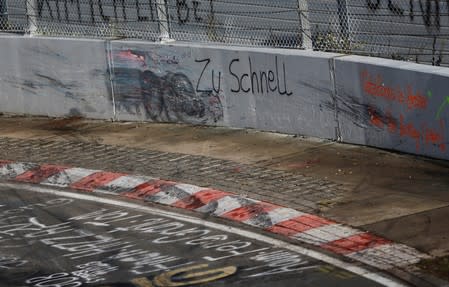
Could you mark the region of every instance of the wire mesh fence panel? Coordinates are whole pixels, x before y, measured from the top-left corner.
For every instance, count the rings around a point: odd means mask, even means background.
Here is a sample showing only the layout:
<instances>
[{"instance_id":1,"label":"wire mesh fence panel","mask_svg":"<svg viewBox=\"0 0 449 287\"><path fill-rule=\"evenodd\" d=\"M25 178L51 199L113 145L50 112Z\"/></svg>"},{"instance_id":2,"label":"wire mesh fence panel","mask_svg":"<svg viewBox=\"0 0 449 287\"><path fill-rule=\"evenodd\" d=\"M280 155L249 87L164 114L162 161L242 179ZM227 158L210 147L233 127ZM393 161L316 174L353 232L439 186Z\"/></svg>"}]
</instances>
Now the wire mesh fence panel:
<instances>
[{"instance_id":1,"label":"wire mesh fence panel","mask_svg":"<svg viewBox=\"0 0 449 287\"><path fill-rule=\"evenodd\" d=\"M172 39L178 41L185 41L265 47L300 48L355 54L369 55L431 64L449 66L449 0L245 0L0 0L0 31L13 32L26 32L39 35L77 37L142 39L154 41Z\"/></svg>"},{"instance_id":2,"label":"wire mesh fence panel","mask_svg":"<svg viewBox=\"0 0 449 287\"><path fill-rule=\"evenodd\" d=\"M316 1L308 1L308 9L306 13L309 19L313 48L317 50L337 52L342 51L349 51L349 38L347 34L347 28L344 24L343 20L347 18L343 10L346 7L339 1L314 0Z\"/></svg>"},{"instance_id":3,"label":"wire mesh fence panel","mask_svg":"<svg viewBox=\"0 0 449 287\"><path fill-rule=\"evenodd\" d=\"M27 21L26 0L18 0L12 1L4 0L0 0L0 32L6 32L25 33L27 26Z\"/></svg>"},{"instance_id":4,"label":"wire mesh fence panel","mask_svg":"<svg viewBox=\"0 0 449 287\"><path fill-rule=\"evenodd\" d=\"M292 0L276 1L268 0L167 0L172 37L177 40L188 40L225 43L243 45L282 47L296 48L301 47L301 31L298 7L298 0Z\"/></svg>"},{"instance_id":5,"label":"wire mesh fence panel","mask_svg":"<svg viewBox=\"0 0 449 287\"><path fill-rule=\"evenodd\" d=\"M361 51L373 55L437 65L449 65L449 1L428 0L374 1L365 1L359 0L358 6L354 0L349 8L349 20L352 14L358 15L357 20L351 22L354 46L352 50L356 52Z\"/></svg>"},{"instance_id":6,"label":"wire mesh fence panel","mask_svg":"<svg viewBox=\"0 0 449 287\"><path fill-rule=\"evenodd\" d=\"M157 40L159 33L159 25L157 19L157 7L153 0L144 1L142 0L136 1L114 0L79 0L64 6L65 16L65 21L60 22L57 7L56 8L56 15L51 16L51 8L43 10L38 7L37 27L42 33L51 34L62 34L68 36L82 36L80 35L99 37L130 38L153 40ZM71 1L59 1L53 1L54 7L61 2L65 4ZM61 27L54 22L63 24ZM55 16L58 18L55 22Z\"/></svg>"},{"instance_id":7,"label":"wire mesh fence panel","mask_svg":"<svg viewBox=\"0 0 449 287\"><path fill-rule=\"evenodd\" d=\"M153 40L159 39L159 22L157 19L157 5L155 1L149 0L26 0L25 9L28 14L28 29L35 34L52 36L114 38L129 38ZM4 0L2 1L16 2L20 0Z\"/></svg>"}]
</instances>

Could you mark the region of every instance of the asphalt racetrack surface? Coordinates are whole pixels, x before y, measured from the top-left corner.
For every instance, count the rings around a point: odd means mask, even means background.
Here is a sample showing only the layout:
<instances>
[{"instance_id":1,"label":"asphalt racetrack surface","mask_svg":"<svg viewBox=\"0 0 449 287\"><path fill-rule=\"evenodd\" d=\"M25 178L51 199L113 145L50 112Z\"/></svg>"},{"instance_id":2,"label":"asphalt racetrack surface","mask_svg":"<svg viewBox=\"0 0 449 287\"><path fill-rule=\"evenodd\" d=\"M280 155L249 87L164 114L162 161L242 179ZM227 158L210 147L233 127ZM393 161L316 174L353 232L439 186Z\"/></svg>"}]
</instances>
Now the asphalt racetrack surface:
<instances>
[{"instance_id":1,"label":"asphalt racetrack surface","mask_svg":"<svg viewBox=\"0 0 449 287\"><path fill-rule=\"evenodd\" d=\"M114 201L114 204L91 195L77 196L64 196L70 193L57 191L46 193L36 192L24 185L0 184L0 286L72 287L81 286L245 286L326 286L365 287L390 285L377 282L287 248L240 234L237 229L224 223L203 224L209 219L194 215L177 214L172 210L168 211L156 205ZM143 208L131 208L138 204Z\"/></svg>"}]
</instances>

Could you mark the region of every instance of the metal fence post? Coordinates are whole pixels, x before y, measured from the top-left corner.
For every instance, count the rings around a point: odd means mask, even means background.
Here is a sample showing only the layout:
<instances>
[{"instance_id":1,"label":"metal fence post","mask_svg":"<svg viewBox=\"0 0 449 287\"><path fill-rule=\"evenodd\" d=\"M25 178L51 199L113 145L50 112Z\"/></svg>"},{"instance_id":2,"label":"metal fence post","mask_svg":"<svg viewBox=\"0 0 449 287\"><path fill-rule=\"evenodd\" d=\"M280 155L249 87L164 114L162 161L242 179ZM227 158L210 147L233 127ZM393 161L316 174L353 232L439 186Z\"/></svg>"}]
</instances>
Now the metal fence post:
<instances>
[{"instance_id":1,"label":"metal fence post","mask_svg":"<svg viewBox=\"0 0 449 287\"><path fill-rule=\"evenodd\" d=\"M350 48L351 42L351 36L349 24L349 17L347 7L347 0L337 0L338 8L338 12L340 28L341 35L348 44L348 48Z\"/></svg>"},{"instance_id":2,"label":"metal fence post","mask_svg":"<svg viewBox=\"0 0 449 287\"><path fill-rule=\"evenodd\" d=\"M170 34L169 18L168 11L168 7L167 0L156 0L158 24L159 26L159 33L160 31L159 37L160 41L164 42L169 41L173 41Z\"/></svg>"},{"instance_id":3,"label":"metal fence post","mask_svg":"<svg viewBox=\"0 0 449 287\"><path fill-rule=\"evenodd\" d=\"M26 32L28 32L30 36L31 36L36 33L37 29L37 0L28 0L26 1L26 5L27 17L28 27Z\"/></svg>"},{"instance_id":4,"label":"metal fence post","mask_svg":"<svg viewBox=\"0 0 449 287\"><path fill-rule=\"evenodd\" d=\"M307 0L298 0L298 10L300 25L302 40L301 48L306 49L313 49L312 37L311 33L309 17L309 13Z\"/></svg>"},{"instance_id":5,"label":"metal fence post","mask_svg":"<svg viewBox=\"0 0 449 287\"><path fill-rule=\"evenodd\" d=\"M7 20L5 20L7 16L6 0L0 0L0 30L6 29L6 25ZM3 27L4 25L5 27Z\"/></svg>"}]
</instances>

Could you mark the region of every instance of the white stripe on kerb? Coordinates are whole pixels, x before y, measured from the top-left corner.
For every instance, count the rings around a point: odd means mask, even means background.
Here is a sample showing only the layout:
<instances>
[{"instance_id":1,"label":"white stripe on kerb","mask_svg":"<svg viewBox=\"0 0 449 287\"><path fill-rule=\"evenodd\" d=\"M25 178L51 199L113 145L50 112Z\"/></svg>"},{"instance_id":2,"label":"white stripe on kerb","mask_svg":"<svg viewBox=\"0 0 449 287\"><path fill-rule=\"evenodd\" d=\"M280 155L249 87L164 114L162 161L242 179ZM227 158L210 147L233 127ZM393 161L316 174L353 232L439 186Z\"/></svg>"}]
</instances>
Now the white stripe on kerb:
<instances>
[{"instance_id":1,"label":"white stripe on kerb","mask_svg":"<svg viewBox=\"0 0 449 287\"><path fill-rule=\"evenodd\" d=\"M219 216L225 213L243 206L241 202L239 202L237 197L231 196L226 196L222 198L214 202L217 204L217 205L213 213L214 215ZM197 210L201 212L203 210L201 209L206 209L207 205L202 207L197 209Z\"/></svg>"},{"instance_id":2,"label":"white stripe on kerb","mask_svg":"<svg viewBox=\"0 0 449 287\"><path fill-rule=\"evenodd\" d=\"M145 176L133 176L125 175L118 178L95 190L94 191L98 191L100 192L104 190L115 189L128 189L130 190L146 182L151 181L156 179L156 178Z\"/></svg>"},{"instance_id":3,"label":"white stripe on kerb","mask_svg":"<svg viewBox=\"0 0 449 287\"><path fill-rule=\"evenodd\" d=\"M179 198L169 195L169 194L162 191L150 197L152 198L148 199L152 202L168 205L170 205L180 200Z\"/></svg>"},{"instance_id":4,"label":"white stripe on kerb","mask_svg":"<svg viewBox=\"0 0 449 287\"><path fill-rule=\"evenodd\" d=\"M192 195L198 192L207 189L205 188L193 185L187 184L176 184L175 187L191 195Z\"/></svg>"},{"instance_id":5,"label":"white stripe on kerb","mask_svg":"<svg viewBox=\"0 0 449 287\"><path fill-rule=\"evenodd\" d=\"M0 175L12 177L15 177L22 174L31 169L37 166L32 164L26 163L9 163L11 164L7 164L0 167Z\"/></svg>"},{"instance_id":6,"label":"white stripe on kerb","mask_svg":"<svg viewBox=\"0 0 449 287\"><path fill-rule=\"evenodd\" d=\"M271 227L276 224L302 215L306 215L307 214L288 208L279 207L275 209L268 212L263 212L263 216L259 216L256 213L255 216L243 221L243 223L261 228L267 228Z\"/></svg>"},{"instance_id":7,"label":"white stripe on kerb","mask_svg":"<svg viewBox=\"0 0 449 287\"><path fill-rule=\"evenodd\" d=\"M174 204L175 202L184 199L177 196L178 194L184 192L190 195L191 195L199 191L204 189L197 186L186 184L177 184L166 188L168 189L164 191L164 190L152 196L151 195L150 201L168 205Z\"/></svg>"},{"instance_id":8,"label":"white stripe on kerb","mask_svg":"<svg viewBox=\"0 0 449 287\"><path fill-rule=\"evenodd\" d=\"M378 246L360 251L348 254L347 257L360 261L369 265L375 266L379 268L384 270L389 269L393 267L401 267L409 265L418 263L422 259L430 257L418 252L414 249L410 247L400 244L392 243Z\"/></svg>"},{"instance_id":9,"label":"white stripe on kerb","mask_svg":"<svg viewBox=\"0 0 449 287\"><path fill-rule=\"evenodd\" d=\"M273 225L277 224L277 223L292 219L301 216L307 215L306 213L300 212L290 208L286 208L282 207L273 210L267 213L270 218Z\"/></svg>"},{"instance_id":10,"label":"white stripe on kerb","mask_svg":"<svg viewBox=\"0 0 449 287\"><path fill-rule=\"evenodd\" d=\"M70 186L71 184L76 182L94 173L99 172L99 170L94 170L79 168L71 168L63 171L52 176L41 182L41 184L54 186L65 187Z\"/></svg>"},{"instance_id":11,"label":"white stripe on kerb","mask_svg":"<svg viewBox=\"0 0 449 287\"><path fill-rule=\"evenodd\" d=\"M293 235L294 238L304 242L316 245L319 245L337 240L349 237L358 234L363 233L362 231L358 230L339 224L331 224L315 228L302 232Z\"/></svg>"}]
</instances>

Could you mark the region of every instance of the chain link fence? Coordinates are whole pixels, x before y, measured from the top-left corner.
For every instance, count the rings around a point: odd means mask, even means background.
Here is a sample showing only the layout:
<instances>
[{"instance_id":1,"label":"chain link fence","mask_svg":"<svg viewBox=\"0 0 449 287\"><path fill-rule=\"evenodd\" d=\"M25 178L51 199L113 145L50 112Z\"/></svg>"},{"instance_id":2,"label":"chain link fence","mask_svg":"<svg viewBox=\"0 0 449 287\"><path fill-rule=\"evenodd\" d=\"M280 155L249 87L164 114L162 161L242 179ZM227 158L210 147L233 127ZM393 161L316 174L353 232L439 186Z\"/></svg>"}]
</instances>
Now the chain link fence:
<instances>
[{"instance_id":1,"label":"chain link fence","mask_svg":"<svg viewBox=\"0 0 449 287\"><path fill-rule=\"evenodd\" d=\"M0 31L52 36L127 39L143 39L153 41L166 40L187 41L250 46L307 49L377 56L449 67L449 0L237 0L0 0Z\"/></svg>"}]
</instances>

